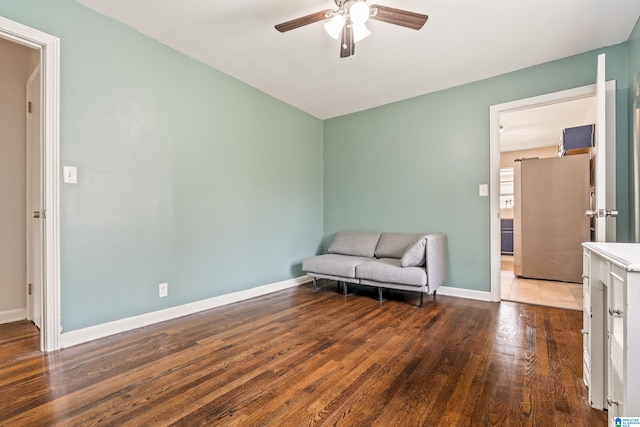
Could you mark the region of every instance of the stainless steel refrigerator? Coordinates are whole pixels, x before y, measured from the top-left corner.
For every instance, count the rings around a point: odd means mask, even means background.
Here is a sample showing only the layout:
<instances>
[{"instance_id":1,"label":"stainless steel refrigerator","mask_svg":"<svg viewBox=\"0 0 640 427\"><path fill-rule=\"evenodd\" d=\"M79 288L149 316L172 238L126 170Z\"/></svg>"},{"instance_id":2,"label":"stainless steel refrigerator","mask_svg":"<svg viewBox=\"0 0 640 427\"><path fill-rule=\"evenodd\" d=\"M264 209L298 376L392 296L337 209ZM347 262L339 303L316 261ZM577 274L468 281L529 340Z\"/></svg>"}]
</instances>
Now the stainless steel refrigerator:
<instances>
[{"instance_id":1,"label":"stainless steel refrigerator","mask_svg":"<svg viewBox=\"0 0 640 427\"><path fill-rule=\"evenodd\" d=\"M582 250L581 243L590 240L590 219L584 214L591 206L591 195L590 153L540 159L523 159L514 163L514 274L520 277L582 283Z\"/></svg>"}]
</instances>

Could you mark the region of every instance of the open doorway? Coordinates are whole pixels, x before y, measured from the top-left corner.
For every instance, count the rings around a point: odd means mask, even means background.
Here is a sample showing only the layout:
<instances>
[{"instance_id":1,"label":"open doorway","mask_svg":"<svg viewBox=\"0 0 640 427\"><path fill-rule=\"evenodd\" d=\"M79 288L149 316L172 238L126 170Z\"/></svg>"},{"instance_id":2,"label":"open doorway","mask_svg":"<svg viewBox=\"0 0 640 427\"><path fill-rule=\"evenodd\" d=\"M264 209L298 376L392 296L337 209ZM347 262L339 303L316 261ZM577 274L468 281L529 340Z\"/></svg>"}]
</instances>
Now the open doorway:
<instances>
[{"instance_id":1,"label":"open doorway","mask_svg":"<svg viewBox=\"0 0 640 427\"><path fill-rule=\"evenodd\" d=\"M0 99L0 108L3 112L0 118L0 126L3 130L0 140L0 197L4 202L0 205L0 233L3 237L0 241L0 324L29 319L39 330L42 325L42 257L43 245L41 220L32 216L30 212L40 212L43 207L41 185L42 168L41 107L40 51L5 39L0 39L0 91L3 95Z\"/></svg>"},{"instance_id":2,"label":"open doorway","mask_svg":"<svg viewBox=\"0 0 640 427\"><path fill-rule=\"evenodd\" d=\"M0 307L0 324L32 317L29 309L28 280L28 238L30 223L27 216L29 194L28 189L27 164L31 163L29 155L39 158L40 137L34 132L28 132L28 121L37 124L40 118L39 113L34 111L38 120L29 120L28 103L31 95L38 99L33 104L34 108L39 107L39 90L35 90L36 80L29 84L30 77L35 70L39 71L39 54L38 50L0 38L0 91L3 95L0 99L0 108L3 112L0 118L0 127L2 131L0 138L0 210L0 237ZM29 149L28 137L33 138L32 148L39 150ZM31 308L39 309L36 305L31 304Z\"/></svg>"},{"instance_id":3,"label":"open doorway","mask_svg":"<svg viewBox=\"0 0 640 427\"><path fill-rule=\"evenodd\" d=\"M19 90L25 94L19 109L24 118L23 137L12 138L16 146L21 144L23 157L15 166L22 168L24 178L17 191L22 192L22 204L17 207L25 227L15 235L22 234L22 246L14 251L21 254L21 262L26 264L29 254L34 252L40 256L41 260L36 261L40 270L33 274L41 278L41 295L29 294L26 265L21 266L17 271L21 271L17 280L23 300L18 303L19 307L5 311L17 310L21 313L12 312L11 316L18 315L24 318L38 315L41 326L40 347L42 351L58 350L61 329L60 320L59 189L59 39L0 16L0 39L5 47L14 50L29 49L22 52L33 60L26 60L24 66L25 79ZM26 111L30 108L25 96L30 85L31 96L37 97L36 102L32 104L33 120L27 125ZM31 218L37 220L39 235L27 237L27 225ZM27 175L31 184L39 185L39 190L27 190ZM33 136L34 148L26 143L27 131ZM37 209L27 203L26 193L36 196L29 200L38 205ZM14 171L13 177L8 181L10 185L14 184L21 171ZM39 246L28 249L27 240L37 242ZM35 297L37 301L32 304L26 302ZM29 64L37 71L32 74ZM30 173L26 172L30 164Z\"/></svg>"},{"instance_id":4,"label":"open doorway","mask_svg":"<svg viewBox=\"0 0 640 427\"><path fill-rule=\"evenodd\" d=\"M608 205L615 206L615 152L615 104L616 86L615 81L604 82L604 56L598 57L598 84L590 85L553 93L491 106L490 113L490 217L491 301L501 301L501 246L500 175L501 146L500 141L500 118L502 113L513 112L596 96L596 112L597 116L596 127L596 146L600 151L600 155L595 155L597 167L591 169L596 175L596 188L600 188L605 191L596 191L594 199L599 207L602 198L606 198ZM607 241L615 241L615 222L606 223ZM600 239L600 231L605 231L604 227L598 222L606 218L596 218L596 240ZM604 213L606 209L598 208L598 213Z\"/></svg>"},{"instance_id":5,"label":"open doorway","mask_svg":"<svg viewBox=\"0 0 640 427\"><path fill-rule=\"evenodd\" d=\"M596 120L596 95L561 102L500 113L500 217L501 231L500 288L502 300L551 306L581 311L583 303L581 242L590 240L590 223L584 212L589 209L590 179L590 159L588 153L573 157L575 152L585 152L591 149L570 150L566 153L563 143L563 132L592 130L582 135L590 145L593 140L593 125ZM549 217L562 216L570 223L566 230L543 237L537 234L549 234L554 218L541 218L545 210ZM549 196L555 197L557 205L550 209L538 209L538 205L550 203ZM533 240L543 241L541 245L531 244ZM527 234L536 234L528 239L522 237ZM525 170L529 175L525 186ZM546 174L554 174L553 178L546 178ZM567 246L576 246L569 252Z\"/></svg>"}]
</instances>

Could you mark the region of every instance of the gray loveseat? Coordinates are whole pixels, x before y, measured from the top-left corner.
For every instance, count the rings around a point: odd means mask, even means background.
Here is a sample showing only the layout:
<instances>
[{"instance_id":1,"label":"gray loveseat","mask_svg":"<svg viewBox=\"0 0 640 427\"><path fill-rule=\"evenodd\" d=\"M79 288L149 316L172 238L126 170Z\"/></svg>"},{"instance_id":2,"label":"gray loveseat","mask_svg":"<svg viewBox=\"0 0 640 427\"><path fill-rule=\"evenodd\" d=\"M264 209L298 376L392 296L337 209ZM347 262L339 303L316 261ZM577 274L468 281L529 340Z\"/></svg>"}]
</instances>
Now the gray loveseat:
<instances>
[{"instance_id":1,"label":"gray loveseat","mask_svg":"<svg viewBox=\"0 0 640 427\"><path fill-rule=\"evenodd\" d=\"M445 283L447 278L446 261L446 235L439 233L402 233L386 232L382 233L364 232L337 232L326 254L312 257L303 261L302 269L313 278L313 290L317 290L317 279L322 278L342 282L345 295L347 294L347 283L378 287L378 298L382 300L382 288L420 292L420 307L424 307L424 293L435 295L438 288Z\"/></svg>"}]
</instances>

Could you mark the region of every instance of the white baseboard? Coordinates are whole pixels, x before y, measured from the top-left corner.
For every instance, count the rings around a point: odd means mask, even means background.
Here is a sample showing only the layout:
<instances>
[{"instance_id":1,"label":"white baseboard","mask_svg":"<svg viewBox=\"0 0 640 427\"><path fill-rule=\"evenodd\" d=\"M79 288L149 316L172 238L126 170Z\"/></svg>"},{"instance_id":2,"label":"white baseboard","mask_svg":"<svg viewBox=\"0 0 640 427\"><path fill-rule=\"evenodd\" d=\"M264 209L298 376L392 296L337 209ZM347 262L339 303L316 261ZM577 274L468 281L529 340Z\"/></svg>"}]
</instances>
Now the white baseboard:
<instances>
[{"instance_id":1,"label":"white baseboard","mask_svg":"<svg viewBox=\"0 0 640 427\"><path fill-rule=\"evenodd\" d=\"M0 324L8 323L13 322L24 320L26 319L26 306L25 308L10 310L0 312Z\"/></svg>"},{"instance_id":2,"label":"white baseboard","mask_svg":"<svg viewBox=\"0 0 640 427\"><path fill-rule=\"evenodd\" d=\"M481 291L465 289L445 286L440 286L435 293L438 295L451 296L464 298L485 301L491 301L491 293L486 291Z\"/></svg>"},{"instance_id":3,"label":"white baseboard","mask_svg":"<svg viewBox=\"0 0 640 427\"><path fill-rule=\"evenodd\" d=\"M60 334L61 349L119 333L203 311L293 287L312 281L311 277L306 275L295 278L207 299L127 318ZM445 286L437 288L437 294L485 301L490 301L490 292L479 291ZM22 316L10 321L26 319L26 309L13 311L22 311ZM4 313L0 312L0 323L7 323L2 321Z\"/></svg>"},{"instance_id":4,"label":"white baseboard","mask_svg":"<svg viewBox=\"0 0 640 427\"><path fill-rule=\"evenodd\" d=\"M186 304L127 318L89 327L61 334L60 339L61 348L68 347L134 329L192 314L202 311L237 302L293 287L309 282L313 279L307 275L257 287Z\"/></svg>"}]
</instances>

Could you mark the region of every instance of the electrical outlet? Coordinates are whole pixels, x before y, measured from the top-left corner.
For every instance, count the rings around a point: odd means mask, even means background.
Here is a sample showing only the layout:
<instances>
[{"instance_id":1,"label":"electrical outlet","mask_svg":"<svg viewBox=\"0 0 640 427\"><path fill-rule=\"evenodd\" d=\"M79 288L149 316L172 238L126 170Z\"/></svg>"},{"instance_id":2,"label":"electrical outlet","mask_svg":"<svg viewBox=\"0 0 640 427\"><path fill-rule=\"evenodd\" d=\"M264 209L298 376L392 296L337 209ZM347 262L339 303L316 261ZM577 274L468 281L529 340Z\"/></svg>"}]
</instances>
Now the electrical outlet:
<instances>
[{"instance_id":1,"label":"electrical outlet","mask_svg":"<svg viewBox=\"0 0 640 427\"><path fill-rule=\"evenodd\" d=\"M160 283L159 286L159 297L164 297L168 296L168 283Z\"/></svg>"},{"instance_id":2,"label":"electrical outlet","mask_svg":"<svg viewBox=\"0 0 640 427\"><path fill-rule=\"evenodd\" d=\"M480 184L479 187L479 196L481 197L485 197L489 195L489 191L488 184Z\"/></svg>"}]
</instances>

